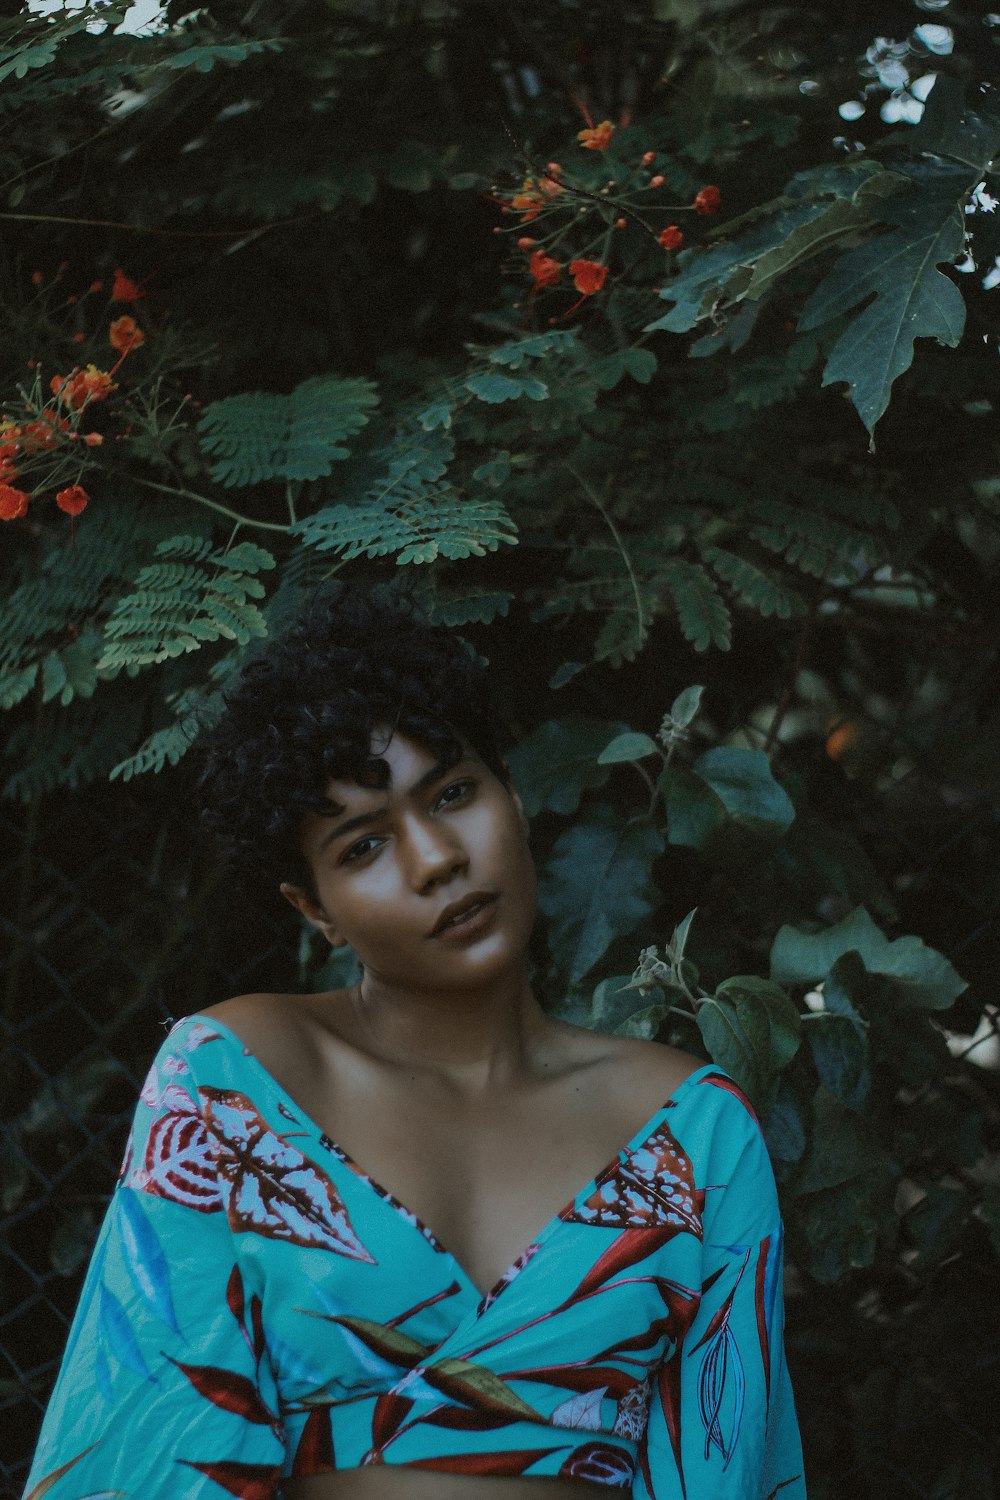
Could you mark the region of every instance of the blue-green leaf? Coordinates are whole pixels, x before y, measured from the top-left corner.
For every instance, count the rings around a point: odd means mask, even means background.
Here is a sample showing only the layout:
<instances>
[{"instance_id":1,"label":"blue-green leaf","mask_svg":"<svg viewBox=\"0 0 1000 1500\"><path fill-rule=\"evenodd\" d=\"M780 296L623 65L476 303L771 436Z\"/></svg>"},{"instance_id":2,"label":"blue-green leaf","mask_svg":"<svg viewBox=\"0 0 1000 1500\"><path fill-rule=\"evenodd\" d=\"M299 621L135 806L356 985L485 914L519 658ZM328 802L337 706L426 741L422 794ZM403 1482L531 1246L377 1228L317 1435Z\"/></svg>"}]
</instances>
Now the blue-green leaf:
<instances>
[{"instance_id":1,"label":"blue-green leaf","mask_svg":"<svg viewBox=\"0 0 1000 1500\"><path fill-rule=\"evenodd\" d=\"M558 839L540 887L540 903L549 919L553 953L558 963L567 970L571 984L592 970L616 936L635 933L659 903L660 896L650 877L653 860L663 851L663 836L659 829L644 821L627 821L612 807L600 804L586 821L575 824Z\"/></svg>"}]
</instances>

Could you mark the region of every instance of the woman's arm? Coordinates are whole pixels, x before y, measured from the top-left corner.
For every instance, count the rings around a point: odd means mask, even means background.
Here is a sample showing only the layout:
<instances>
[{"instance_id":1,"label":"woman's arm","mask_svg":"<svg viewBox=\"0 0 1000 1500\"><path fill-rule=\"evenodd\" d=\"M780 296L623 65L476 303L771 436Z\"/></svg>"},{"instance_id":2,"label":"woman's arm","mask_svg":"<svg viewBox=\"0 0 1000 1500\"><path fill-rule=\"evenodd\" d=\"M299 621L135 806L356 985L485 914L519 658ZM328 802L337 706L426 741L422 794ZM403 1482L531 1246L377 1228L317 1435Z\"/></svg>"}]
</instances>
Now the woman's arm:
<instances>
[{"instance_id":1,"label":"woman's arm","mask_svg":"<svg viewBox=\"0 0 1000 1500\"><path fill-rule=\"evenodd\" d=\"M58 1476L61 1500L107 1493L150 1500L198 1500L227 1491L246 1500L268 1500L277 1495L284 1449L274 1376L269 1362L258 1296L246 1279L224 1208L211 1138L202 1117L190 1067L187 1043L166 1042L154 1062L137 1108L123 1171L100 1232L38 1444L25 1496L44 1494Z\"/></svg>"},{"instance_id":2,"label":"woman's arm","mask_svg":"<svg viewBox=\"0 0 1000 1500\"><path fill-rule=\"evenodd\" d=\"M696 1315L673 1356L655 1373L649 1421L633 1492L635 1500L786 1500L806 1500L800 1437L783 1345L783 1230L772 1169L759 1127L743 1109L738 1122L745 1139L733 1165L707 1169L701 1295Z\"/></svg>"}]
</instances>

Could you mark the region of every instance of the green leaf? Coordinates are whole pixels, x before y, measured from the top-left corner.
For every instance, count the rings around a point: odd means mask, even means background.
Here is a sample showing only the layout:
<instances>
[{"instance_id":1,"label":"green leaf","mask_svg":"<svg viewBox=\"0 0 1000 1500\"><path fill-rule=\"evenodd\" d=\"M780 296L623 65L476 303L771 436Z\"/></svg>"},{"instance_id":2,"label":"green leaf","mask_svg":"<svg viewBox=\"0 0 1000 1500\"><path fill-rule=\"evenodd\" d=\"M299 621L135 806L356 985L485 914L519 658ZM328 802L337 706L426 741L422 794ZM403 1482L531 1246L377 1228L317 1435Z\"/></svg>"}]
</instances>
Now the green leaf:
<instances>
[{"instance_id":1,"label":"green leaf","mask_svg":"<svg viewBox=\"0 0 1000 1500\"><path fill-rule=\"evenodd\" d=\"M633 1012L619 1025L614 1028L614 1034L646 1040L654 1040L658 1032L669 1012L669 1006L664 1003L657 1003Z\"/></svg>"},{"instance_id":2,"label":"green leaf","mask_svg":"<svg viewBox=\"0 0 1000 1500\"><path fill-rule=\"evenodd\" d=\"M658 753L658 748L654 741L646 734L627 730L613 739L599 754L597 760L599 765L607 765L633 761Z\"/></svg>"},{"instance_id":3,"label":"green leaf","mask_svg":"<svg viewBox=\"0 0 1000 1500\"><path fill-rule=\"evenodd\" d=\"M660 895L651 879L652 862L663 850L663 835L653 825L640 821L627 822L612 808L603 804L596 807L586 821L575 824L558 839L540 885L540 904L548 917L554 958L567 972L571 983L586 975L600 959L616 936L634 933L659 903Z\"/></svg>"},{"instance_id":4,"label":"green leaf","mask_svg":"<svg viewBox=\"0 0 1000 1500\"><path fill-rule=\"evenodd\" d=\"M674 600L682 633L699 652L705 650L712 644L723 650L728 650L730 643L731 616L714 583L704 568L683 559L671 559L662 567L661 576Z\"/></svg>"},{"instance_id":5,"label":"green leaf","mask_svg":"<svg viewBox=\"0 0 1000 1500\"><path fill-rule=\"evenodd\" d=\"M712 833L726 821L726 809L720 797L702 778L686 767L673 766L664 770L658 784L666 805L669 844L698 849L702 848Z\"/></svg>"},{"instance_id":6,"label":"green leaf","mask_svg":"<svg viewBox=\"0 0 1000 1500\"><path fill-rule=\"evenodd\" d=\"M670 714L674 727L682 729L688 728L699 712L704 689L703 685L694 685L683 690L674 700L670 709Z\"/></svg>"},{"instance_id":7,"label":"green leaf","mask_svg":"<svg viewBox=\"0 0 1000 1500\"><path fill-rule=\"evenodd\" d=\"M526 359L543 357L551 353L568 353L575 349L577 342L577 330L573 328L565 330L554 330L526 338L516 339L489 351L489 362L515 369L519 369Z\"/></svg>"},{"instance_id":8,"label":"green leaf","mask_svg":"<svg viewBox=\"0 0 1000 1500\"><path fill-rule=\"evenodd\" d=\"M624 725L577 715L558 720L548 720L540 725L508 755L508 760L512 774L528 816L532 817L544 809L564 815L575 812L584 791L601 787L607 780L609 772L598 764L598 756L608 742L609 732L626 729Z\"/></svg>"},{"instance_id":9,"label":"green leaf","mask_svg":"<svg viewBox=\"0 0 1000 1500\"><path fill-rule=\"evenodd\" d=\"M805 1030L820 1081L829 1092L852 1110L862 1110L869 1095L871 1083L867 1039L864 1032L846 1016L816 1012L810 1014L805 1023Z\"/></svg>"},{"instance_id":10,"label":"green leaf","mask_svg":"<svg viewBox=\"0 0 1000 1500\"><path fill-rule=\"evenodd\" d=\"M59 652L51 651L46 656L42 664L42 700L44 704L52 700L56 695L61 693L67 682L67 674L65 665Z\"/></svg>"},{"instance_id":11,"label":"green leaf","mask_svg":"<svg viewBox=\"0 0 1000 1500\"><path fill-rule=\"evenodd\" d=\"M693 771L702 777L720 799L728 814L734 821L763 832L782 833L794 822L795 810L790 798L773 776L768 759L763 751L736 747L717 746L705 752L694 764Z\"/></svg>"},{"instance_id":12,"label":"green leaf","mask_svg":"<svg viewBox=\"0 0 1000 1500\"><path fill-rule=\"evenodd\" d=\"M912 1266L923 1268L939 1263L955 1249L971 1218L972 1201L968 1189L930 1181L924 1184L926 1195L923 1200L907 1213L905 1220L906 1228L919 1253L908 1263Z\"/></svg>"},{"instance_id":13,"label":"green leaf","mask_svg":"<svg viewBox=\"0 0 1000 1500\"><path fill-rule=\"evenodd\" d=\"M439 427L446 429L451 428L453 417L453 404L445 398L434 402L418 414L417 420L425 431L432 431Z\"/></svg>"},{"instance_id":14,"label":"green leaf","mask_svg":"<svg viewBox=\"0 0 1000 1500\"><path fill-rule=\"evenodd\" d=\"M760 299L771 291L775 282L795 268L848 237L853 239L861 228L875 225L879 220L878 200L889 196L905 185L907 179L897 172L881 171L867 178L852 198L836 198L822 213L794 229L782 244L767 252L756 263L744 295L749 299Z\"/></svg>"},{"instance_id":15,"label":"green leaf","mask_svg":"<svg viewBox=\"0 0 1000 1500\"><path fill-rule=\"evenodd\" d=\"M700 1003L697 1012L697 1022L710 1056L730 1073L751 1099L763 1110L773 1093L776 1076L795 1054L799 1047L801 1018L793 1001L776 985L756 975L733 977L719 986L714 996Z\"/></svg>"},{"instance_id":16,"label":"green leaf","mask_svg":"<svg viewBox=\"0 0 1000 1500\"><path fill-rule=\"evenodd\" d=\"M481 372L468 377L464 384L471 393L488 404L499 404L525 396L534 401L547 400L549 393L548 388L544 382L533 377L513 377L490 372Z\"/></svg>"},{"instance_id":17,"label":"green leaf","mask_svg":"<svg viewBox=\"0 0 1000 1500\"><path fill-rule=\"evenodd\" d=\"M633 347L613 352L595 361L588 368L588 374L602 390L613 389L627 373L640 384L649 384L656 369L657 361L652 351L643 348Z\"/></svg>"},{"instance_id":18,"label":"green leaf","mask_svg":"<svg viewBox=\"0 0 1000 1500\"><path fill-rule=\"evenodd\" d=\"M859 415L870 433L887 407L892 382L912 364L915 337L931 337L954 348L964 330L965 308L961 292L937 266L954 261L963 252L965 227L964 200L974 181L967 169L926 161L907 166L910 186L880 207L880 216L895 229L845 253L811 294L799 318L799 329L805 332L848 312L867 299L874 299L849 323L832 348L824 370L823 385L846 380Z\"/></svg>"},{"instance_id":19,"label":"green leaf","mask_svg":"<svg viewBox=\"0 0 1000 1500\"><path fill-rule=\"evenodd\" d=\"M797 1096L785 1075L778 1080L776 1093L762 1123L762 1127L769 1155L779 1163L795 1163L803 1157L807 1142L807 1130Z\"/></svg>"},{"instance_id":20,"label":"green leaf","mask_svg":"<svg viewBox=\"0 0 1000 1500\"><path fill-rule=\"evenodd\" d=\"M643 327L646 333L656 331L685 332L691 329L721 301L732 302L742 297L751 278L750 268L767 252L783 245L794 230L823 214L826 205L818 202L791 203L779 198L771 204L762 206L761 213L774 210L736 239L728 239L707 249L683 250L677 257L678 273L662 287L661 299L675 304L671 310Z\"/></svg>"},{"instance_id":21,"label":"green leaf","mask_svg":"<svg viewBox=\"0 0 1000 1500\"><path fill-rule=\"evenodd\" d=\"M813 933L788 925L781 927L771 949L771 975L780 985L812 984L824 978L844 953L856 952L869 973L890 977L899 996L908 1004L929 1009L947 1009L968 986L945 957L913 935L891 941L880 931L864 907L858 907L838 924Z\"/></svg>"},{"instance_id":22,"label":"green leaf","mask_svg":"<svg viewBox=\"0 0 1000 1500\"><path fill-rule=\"evenodd\" d=\"M358 432L369 422L369 414L378 401L377 390L370 380L323 375L304 381L289 396L254 392L227 397L206 407L197 425L202 449L216 460L211 469L213 480L229 487L250 485L274 478L309 480L331 475L333 462L350 456L344 441Z\"/></svg>"}]
</instances>

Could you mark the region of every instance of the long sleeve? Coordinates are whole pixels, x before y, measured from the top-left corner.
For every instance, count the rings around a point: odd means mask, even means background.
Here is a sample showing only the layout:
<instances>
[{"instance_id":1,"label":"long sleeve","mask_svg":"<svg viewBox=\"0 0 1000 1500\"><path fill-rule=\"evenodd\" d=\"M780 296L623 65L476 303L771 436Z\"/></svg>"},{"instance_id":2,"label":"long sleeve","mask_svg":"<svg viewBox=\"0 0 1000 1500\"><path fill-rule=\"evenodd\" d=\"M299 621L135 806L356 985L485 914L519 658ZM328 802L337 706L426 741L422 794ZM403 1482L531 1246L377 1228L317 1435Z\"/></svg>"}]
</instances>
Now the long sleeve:
<instances>
[{"instance_id":1,"label":"long sleeve","mask_svg":"<svg viewBox=\"0 0 1000 1500\"><path fill-rule=\"evenodd\" d=\"M100 1232L37 1447L25 1497L44 1494L57 1480L60 1500L108 1494L144 1500L215 1500L227 1493L252 1500L276 1497L285 1450L261 1316L261 1301L241 1267L212 1148L184 1051L167 1040L154 1063L137 1108L123 1171Z\"/></svg>"},{"instance_id":2,"label":"long sleeve","mask_svg":"<svg viewBox=\"0 0 1000 1500\"><path fill-rule=\"evenodd\" d=\"M706 1165L700 1296L677 1305L696 1309L675 1352L658 1371L653 1384L650 1412L633 1493L635 1500L805 1500L806 1493L800 1436L783 1344L783 1230L772 1169L759 1125L743 1107L729 1115L729 1129L717 1131Z\"/></svg>"}]
</instances>

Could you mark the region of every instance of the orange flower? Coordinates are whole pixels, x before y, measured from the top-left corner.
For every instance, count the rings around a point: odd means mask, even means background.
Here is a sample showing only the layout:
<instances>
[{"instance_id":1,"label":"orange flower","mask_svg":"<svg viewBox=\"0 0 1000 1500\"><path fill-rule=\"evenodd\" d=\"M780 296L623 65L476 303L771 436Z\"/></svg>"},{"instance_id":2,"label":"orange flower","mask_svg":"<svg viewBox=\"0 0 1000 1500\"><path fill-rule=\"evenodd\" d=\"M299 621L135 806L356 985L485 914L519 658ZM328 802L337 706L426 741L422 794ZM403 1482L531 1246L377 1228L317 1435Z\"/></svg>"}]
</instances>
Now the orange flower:
<instances>
[{"instance_id":1,"label":"orange flower","mask_svg":"<svg viewBox=\"0 0 1000 1500\"><path fill-rule=\"evenodd\" d=\"M123 315L112 322L109 329L109 341L114 349L123 355L144 343L144 336L133 317L129 315Z\"/></svg>"},{"instance_id":2,"label":"orange flower","mask_svg":"<svg viewBox=\"0 0 1000 1500\"><path fill-rule=\"evenodd\" d=\"M722 200L721 190L717 186L711 185L699 190L694 199L692 206L697 213L707 216L715 214L721 206Z\"/></svg>"},{"instance_id":3,"label":"orange flower","mask_svg":"<svg viewBox=\"0 0 1000 1500\"><path fill-rule=\"evenodd\" d=\"M110 297L111 301L130 302L139 300L142 294L138 285L120 268L116 268L114 272L114 279Z\"/></svg>"},{"instance_id":4,"label":"orange flower","mask_svg":"<svg viewBox=\"0 0 1000 1500\"><path fill-rule=\"evenodd\" d=\"M834 760L839 760L854 747L858 738L858 725L850 719L835 719L830 721L825 747L828 757Z\"/></svg>"},{"instance_id":5,"label":"orange flower","mask_svg":"<svg viewBox=\"0 0 1000 1500\"><path fill-rule=\"evenodd\" d=\"M577 139L585 149L600 151L608 150L615 128L611 121L605 119L598 126L581 130L577 135Z\"/></svg>"},{"instance_id":6,"label":"orange flower","mask_svg":"<svg viewBox=\"0 0 1000 1500\"><path fill-rule=\"evenodd\" d=\"M569 264L569 272L576 288L585 298L602 289L609 269L605 264L585 259L576 259Z\"/></svg>"},{"instance_id":7,"label":"orange flower","mask_svg":"<svg viewBox=\"0 0 1000 1500\"><path fill-rule=\"evenodd\" d=\"M81 513L86 506L90 497L82 486L74 485L66 488L56 494L56 504L63 511L73 517Z\"/></svg>"},{"instance_id":8,"label":"orange flower","mask_svg":"<svg viewBox=\"0 0 1000 1500\"><path fill-rule=\"evenodd\" d=\"M89 403L106 399L117 386L108 372L100 371L92 362L83 370L74 370L68 377L53 376L50 382L50 388L63 404L73 410L79 410Z\"/></svg>"},{"instance_id":9,"label":"orange flower","mask_svg":"<svg viewBox=\"0 0 1000 1500\"><path fill-rule=\"evenodd\" d=\"M34 270L31 276L32 283L36 286L40 286L44 278L41 270Z\"/></svg>"},{"instance_id":10,"label":"orange flower","mask_svg":"<svg viewBox=\"0 0 1000 1500\"><path fill-rule=\"evenodd\" d=\"M548 256L541 250L535 250L529 258L529 268L537 289L554 284L560 279L562 267L558 261Z\"/></svg>"},{"instance_id":11,"label":"orange flower","mask_svg":"<svg viewBox=\"0 0 1000 1500\"><path fill-rule=\"evenodd\" d=\"M524 222L529 222L538 216L542 200L538 193L523 191L512 197L511 206L521 214Z\"/></svg>"},{"instance_id":12,"label":"orange flower","mask_svg":"<svg viewBox=\"0 0 1000 1500\"><path fill-rule=\"evenodd\" d=\"M104 438L102 434L96 431L92 431L83 435L83 440L86 446L91 447L95 447L103 444Z\"/></svg>"},{"instance_id":13,"label":"orange flower","mask_svg":"<svg viewBox=\"0 0 1000 1500\"><path fill-rule=\"evenodd\" d=\"M670 225L662 230L658 237L659 244L666 250L678 249L683 243L683 232L675 225Z\"/></svg>"},{"instance_id":14,"label":"orange flower","mask_svg":"<svg viewBox=\"0 0 1000 1500\"><path fill-rule=\"evenodd\" d=\"M0 483L0 520L9 521L22 517L27 513L29 496L26 492L16 489L5 483Z\"/></svg>"},{"instance_id":15,"label":"orange flower","mask_svg":"<svg viewBox=\"0 0 1000 1500\"><path fill-rule=\"evenodd\" d=\"M73 342L79 344L85 342L85 335L83 331L78 331L73 336Z\"/></svg>"},{"instance_id":16,"label":"orange flower","mask_svg":"<svg viewBox=\"0 0 1000 1500\"><path fill-rule=\"evenodd\" d=\"M103 288L104 282L99 279L95 279L90 285L88 289L90 293L99 293Z\"/></svg>"}]
</instances>

